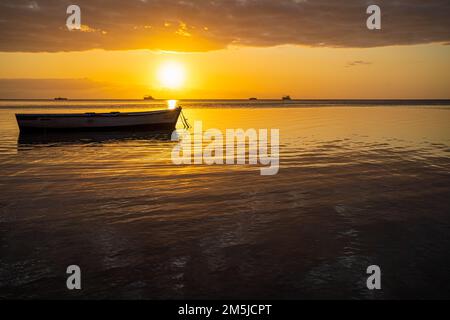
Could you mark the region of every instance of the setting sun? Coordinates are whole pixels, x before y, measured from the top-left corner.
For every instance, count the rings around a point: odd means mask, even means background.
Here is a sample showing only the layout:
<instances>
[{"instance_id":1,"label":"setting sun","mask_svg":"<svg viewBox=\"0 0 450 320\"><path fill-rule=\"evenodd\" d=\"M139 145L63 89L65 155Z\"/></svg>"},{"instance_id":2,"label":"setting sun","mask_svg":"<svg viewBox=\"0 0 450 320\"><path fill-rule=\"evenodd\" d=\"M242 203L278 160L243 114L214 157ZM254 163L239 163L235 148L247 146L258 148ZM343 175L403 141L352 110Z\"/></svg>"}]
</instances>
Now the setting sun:
<instances>
[{"instance_id":1,"label":"setting sun","mask_svg":"<svg viewBox=\"0 0 450 320\"><path fill-rule=\"evenodd\" d=\"M178 89L182 87L184 83L186 75L185 69L183 65L177 62L166 62L159 67L157 76L160 83L162 87L170 89Z\"/></svg>"}]
</instances>

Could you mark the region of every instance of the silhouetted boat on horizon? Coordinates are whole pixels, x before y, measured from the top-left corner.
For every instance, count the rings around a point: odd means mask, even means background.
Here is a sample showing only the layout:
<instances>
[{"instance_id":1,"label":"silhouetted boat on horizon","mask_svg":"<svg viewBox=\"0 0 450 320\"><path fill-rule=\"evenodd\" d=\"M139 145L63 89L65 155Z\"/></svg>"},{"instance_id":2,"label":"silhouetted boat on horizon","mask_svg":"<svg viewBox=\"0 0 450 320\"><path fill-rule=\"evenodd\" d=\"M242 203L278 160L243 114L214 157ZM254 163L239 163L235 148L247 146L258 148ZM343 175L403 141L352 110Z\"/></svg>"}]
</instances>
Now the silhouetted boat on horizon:
<instances>
[{"instance_id":1,"label":"silhouetted boat on horizon","mask_svg":"<svg viewBox=\"0 0 450 320\"><path fill-rule=\"evenodd\" d=\"M53 99L56 101L68 101L68 98L62 97L57 97Z\"/></svg>"},{"instance_id":2,"label":"silhouetted boat on horizon","mask_svg":"<svg viewBox=\"0 0 450 320\"><path fill-rule=\"evenodd\" d=\"M287 96L282 97L282 100L285 101L291 101L292 99L289 95Z\"/></svg>"},{"instance_id":3,"label":"silhouetted boat on horizon","mask_svg":"<svg viewBox=\"0 0 450 320\"><path fill-rule=\"evenodd\" d=\"M155 100L153 96L147 95L149 96L144 96L144 100Z\"/></svg>"}]
</instances>

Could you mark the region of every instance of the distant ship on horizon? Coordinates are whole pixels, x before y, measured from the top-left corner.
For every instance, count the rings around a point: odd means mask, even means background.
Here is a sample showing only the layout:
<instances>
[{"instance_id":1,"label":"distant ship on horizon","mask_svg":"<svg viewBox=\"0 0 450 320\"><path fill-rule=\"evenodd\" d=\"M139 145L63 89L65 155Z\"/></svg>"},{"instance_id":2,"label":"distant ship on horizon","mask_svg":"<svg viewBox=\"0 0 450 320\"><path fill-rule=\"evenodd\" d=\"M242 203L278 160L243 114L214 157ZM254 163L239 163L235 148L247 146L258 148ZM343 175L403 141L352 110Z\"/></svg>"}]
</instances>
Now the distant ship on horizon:
<instances>
[{"instance_id":1,"label":"distant ship on horizon","mask_svg":"<svg viewBox=\"0 0 450 320\"><path fill-rule=\"evenodd\" d=\"M61 97L57 97L53 99L56 101L67 101L68 99L69 98Z\"/></svg>"},{"instance_id":2,"label":"distant ship on horizon","mask_svg":"<svg viewBox=\"0 0 450 320\"><path fill-rule=\"evenodd\" d=\"M155 100L153 96L149 95L146 96L145 95L143 99L146 100Z\"/></svg>"},{"instance_id":3,"label":"distant ship on horizon","mask_svg":"<svg viewBox=\"0 0 450 320\"><path fill-rule=\"evenodd\" d=\"M288 95L281 98L283 99L281 100L286 101L290 101L293 99Z\"/></svg>"}]
</instances>

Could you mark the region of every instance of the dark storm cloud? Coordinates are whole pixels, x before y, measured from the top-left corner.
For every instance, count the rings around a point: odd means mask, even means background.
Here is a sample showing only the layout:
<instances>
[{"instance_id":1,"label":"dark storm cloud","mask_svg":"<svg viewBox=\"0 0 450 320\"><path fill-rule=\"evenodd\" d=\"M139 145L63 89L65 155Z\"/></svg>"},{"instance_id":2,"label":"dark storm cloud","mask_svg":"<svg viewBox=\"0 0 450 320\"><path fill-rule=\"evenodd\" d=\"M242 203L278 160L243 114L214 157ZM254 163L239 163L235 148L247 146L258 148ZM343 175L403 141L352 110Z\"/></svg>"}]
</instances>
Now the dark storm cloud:
<instances>
[{"instance_id":1,"label":"dark storm cloud","mask_svg":"<svg viewBox=\"0 0 450 320\"><path fill-rule=\"evenodd\" d=\"M231 44L255 46L270 46L288 44L335 47L368 47L430 43L450 43L450 0L388 0L373 1L365 0L234 0L128 0L80 0L74 1L58 0L0 0L0 51L68 51L98 48L107 49L157 49L199 51L221 48ZM70 32L65 28L66 9L69 4L78 4L82 10L83 31ZM366 9L371 4L378 4L382 10L382 31L371 31L366 28Z\"/></svg>"}]
</instances>

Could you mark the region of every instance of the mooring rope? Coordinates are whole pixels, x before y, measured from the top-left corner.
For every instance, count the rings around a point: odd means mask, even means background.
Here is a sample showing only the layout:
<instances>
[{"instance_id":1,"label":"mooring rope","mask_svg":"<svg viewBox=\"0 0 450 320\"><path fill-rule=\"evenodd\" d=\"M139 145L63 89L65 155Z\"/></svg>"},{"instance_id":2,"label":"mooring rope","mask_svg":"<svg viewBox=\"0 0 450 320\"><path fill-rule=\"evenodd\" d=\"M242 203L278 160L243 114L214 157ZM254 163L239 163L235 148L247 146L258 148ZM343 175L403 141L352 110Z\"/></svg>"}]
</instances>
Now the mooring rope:
<instances>
[{"instance_id":1,"label":"mooring rope","mask_svg":"<svg viewBox=\"0 0 450 320\"><path fill-rule=\"evenodd\" d=\"M185 116L182 110L181 111L182 121L185 129L187 129L191 128L191 127L188 122L188 120Z\"/></svg>"}]
</instances>

